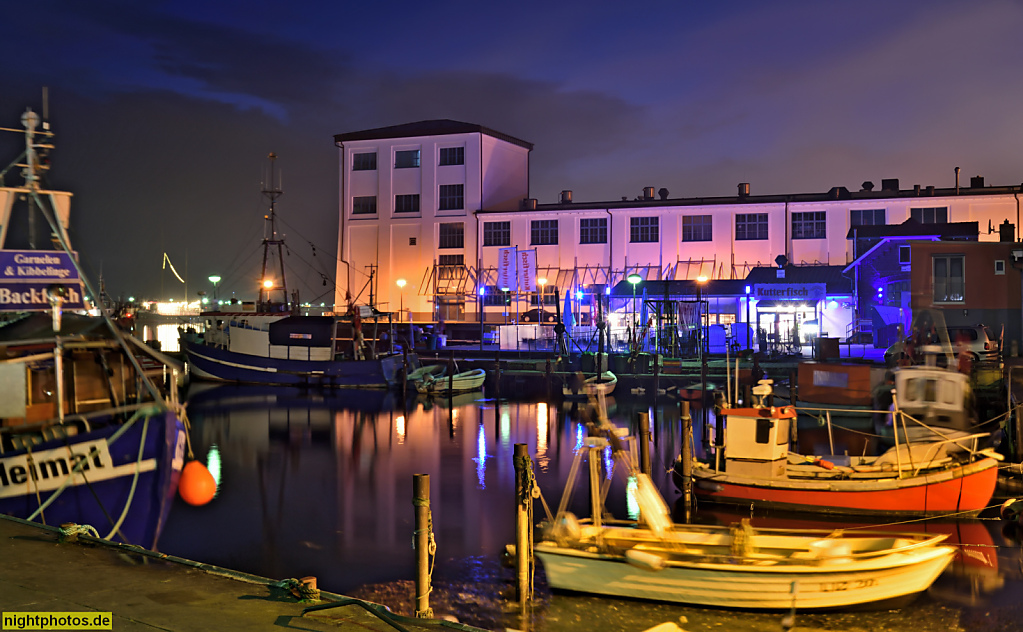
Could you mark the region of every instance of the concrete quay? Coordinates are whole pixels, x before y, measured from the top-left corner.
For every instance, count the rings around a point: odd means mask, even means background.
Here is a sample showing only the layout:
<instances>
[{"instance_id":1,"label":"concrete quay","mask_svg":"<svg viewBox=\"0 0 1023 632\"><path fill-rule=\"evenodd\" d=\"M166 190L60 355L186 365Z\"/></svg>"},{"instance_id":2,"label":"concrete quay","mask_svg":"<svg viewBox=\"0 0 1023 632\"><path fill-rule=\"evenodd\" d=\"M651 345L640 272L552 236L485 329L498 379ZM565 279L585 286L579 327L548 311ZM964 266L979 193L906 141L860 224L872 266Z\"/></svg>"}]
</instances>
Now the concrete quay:
<instances>
[{"instance_id":1,"label":"concrete quay","mask_svg":"<svg viewBox=\"0 0 1023 632\"><path fill-rule=\"evenodd\" d=\"M322 591L318 602L303 602L272 580L79 535L77 542L61 542L59 529L0 515L0 610L4 613L77 613L91 615L102 612L112 612L112 630L164 631L297 629L306 631L347 630L373 631L454 629L466 632L482 632L478 628L436 619L413 619L392 614L381 606ZM304 613L310 606L345 600L348 605Z\"/></svg>"}]
</instances>

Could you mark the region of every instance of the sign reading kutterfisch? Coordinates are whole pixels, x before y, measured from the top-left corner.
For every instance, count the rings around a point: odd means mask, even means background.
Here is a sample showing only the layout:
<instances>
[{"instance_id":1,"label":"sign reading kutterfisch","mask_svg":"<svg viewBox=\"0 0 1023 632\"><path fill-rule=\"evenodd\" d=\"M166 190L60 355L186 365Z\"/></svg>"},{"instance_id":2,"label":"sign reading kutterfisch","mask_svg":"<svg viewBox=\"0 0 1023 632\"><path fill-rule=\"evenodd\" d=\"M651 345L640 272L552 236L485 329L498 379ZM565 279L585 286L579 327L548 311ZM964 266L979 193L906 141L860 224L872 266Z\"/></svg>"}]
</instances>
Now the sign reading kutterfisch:
<instances>
[{"instance_id":1,"label":"sign reading kutterfisch","mask_svg":"<svg viewBox=\"0 0 1023 632\"><path fill-rule=\"evenodd\" d=\"M54 297L61 296L63 309L84 309L82 283L70 255L61 251L17 250L0 250L0 311L44 311L52 308Z\"/></svg>"},{"instance_id":2,"label":"sign reading kutterfisch","mask_svg":"<svg viewBox=\"0 0 1023 632\"><path fill-rule=\"evenodd\" d=\"M778 300L812 302L817 302L826 298L826 284L819 283L791 284L754 284L754 298L758 300Z\"/></svg>"}]
</instances>

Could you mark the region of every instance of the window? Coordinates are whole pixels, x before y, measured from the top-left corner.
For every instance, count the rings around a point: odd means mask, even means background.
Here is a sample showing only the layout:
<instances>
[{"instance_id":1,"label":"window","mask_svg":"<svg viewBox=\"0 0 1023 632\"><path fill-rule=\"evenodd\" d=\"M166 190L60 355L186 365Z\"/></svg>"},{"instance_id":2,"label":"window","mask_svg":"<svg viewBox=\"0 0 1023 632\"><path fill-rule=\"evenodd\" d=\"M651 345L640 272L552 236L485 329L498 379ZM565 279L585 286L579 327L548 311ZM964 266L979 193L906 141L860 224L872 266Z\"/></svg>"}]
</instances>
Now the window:
<instances>
[{"instance_id":1,"label":"window","mask_svg":"<svg viewBox=\"0 0 1023 632\"><path fill-rule=\"evenodd\" d=\"M439 166L462 165L464 164L464 147L449 147L447 148L441 148L439 155Z\"/></svg>"},{"instance_id":2,"label":"window","mask_svg":"<svg viewBox=\"0 0 1023 632\"><path fill-rule=\"evenodd\" d=\"M357 153L353 155L353 163L352 167L353 171L372 170L376 170L377 166L376 159L377 155L374 151L373 153Z\"/></svg>"},{"instance_id":3,"label":"window","mask_svg":"<svg viewBox=\"0 0 1023 632\"><path fill-rule=\"evenodd\" d=\"M911 263L911 247L908 245L899 245L899 263L902 265L907 265Z\"/></svg>"},{"instance_id":4,"label":"window","mask_svg":"<svg viewBox=\"0 0 1023 632\"><path fill-rule=\"evenodd\" d=\"M405 195L395 195L395 213L412 212L420 212L420 194L407 194Z\"/></svg>"},{"instance_id":5,"label":"window","mask_svg":"<svg viewBox=\"0 0 1023 632\"><path fill-rule=\"evenodd\" d=\"M994 264L995 268L994 275L1005 275L1005 260L995 260Z\"/></svg>"},{"instance_id":6,"label":"window","mask_svg":"<svg viewBox=\"0 0 1023 632\"><path fill-rule=\"evenodd\" d=\"M885 209L863 209L859 210L850 210L850 226L882 225L886 224Z\"/></svg>"},{"instance_id":7,"label":"window","mask_svg":"<svg viewBox=\"0 0 1023 632\"><path fill-rule=\"evenodd\" d=\"M439 223L439 230L438 248L445 249L460 248L464 248L464 224L460 222L455 223Z\"/></svg>"},{"instance_id":8,"label":"window","mask_svg":"<svg viewBox=\"0 0 1023 632\"><path fill-rule=\"evenodd\" d=\"M510 222L484 222L483 227L483 246L510 246Z\"/></svg>"},{"instance_id":9,"label":"window","mask_svg":"<svg viewBox=\"0 0 1023 632\"><path fill-rule=\"evenodd\" d=\"M353 196L352 211L353 214L375 214L377 211L376 196Z\"/></svg>"},{"instance_id":10,"label":"window","mask_svg":"<svg viewBox=\"0 0 1023 632\"><path fill-rule=\"evenodd\" d=\"M768 231L768 214L764 213L753 213L749 214L736 214L735 235L736 240L766 240L769 238Z\"/></svg>"},{"instance_id":11,"label":"window","mask_svg":"<svg viewBox=\"0 0 1023 632\"><path fill-rule=\"evenodd\" d=\"M965 301L964 255L949 255L947 256L933 256L933 303L961 303Z\"/></svg>"},{"instance_id":12,"label":"window","mask_svg":"<svg viewBox=\"0 0 1023 632\"><path fill-rule=\"evenodd\" d=\"M531 245L558 245L558 224L557 220L535 220L531 222Z\"/></svg>"},{"instance_id":13,"label":"window","mask_svg":"<svg viewBox=\"0 0 1023 632\"><path fill-rule=\"evenodd\" d=\"M948 223L948 207L926 207L924 208L910 208L911 218L920 223L926 224L937 223Z\"/></svg>"},{"instance_id":14,"label":"window","mask_svg":"<svg viewBox=\"0 0 1023 632\"><path fill-rule=\"evenodd\" d=\"M686 242L703 241L712 241L712 216L708 215L702 215L698 216L682 216L682 241Z\"/></svg>"},{"instance_id":15,"label":"window","mask_svg":"<svg viewBox=\"0 0 1023 632\"><path fill-rule=\"evenodd\" d=\"M820 211L818 212L794 212L791 219L792 225L792 239L822 239L826 238L826 212Z\"/></svg>"},{"instance_id":16,"label":"window","mask_svg":"<svg viewBox=\"0 0 1023 632\"><path fill-rule=\"evenodd\" d=\"M600 244L607 243L607 218L601 218L581 219L580 224L580 244Z\"/></svg>"},{"instance_id":17,"label":"window","mask_svg":"<svg viewBox=\"0 0 1023 632\"><path fill-rule=\"evenodd\" d=\"M420 150L395 151L395 168L418 168L420 165Z\"/></svg>"},{"instance_id":18,"label":"window","mask_svg":"<svg viewBox=\"0 0 1023 632\"><path fill-rule=\"evenodd\" d=\"M630 242L635 243L654 243L659 241L659 217L635 217L630 219Z\"/></svg>"},{"instance_id":19,"label":"window","mask_svg":"<svg viewBox=\"0 0 1023 632\"><path fill-rule=\"evenodd\" d=\"M446 254L444 255L438 255L438 266L460 266L464 265L464 254Z\"/></svg>"},{"instance_id":20,"label":"window","mask_svg":"<svg viewBox=\"0 0 1023 632\"><path fill-rule=\"evenodd\" d=\"M497 286L486 286L483 295L483 306L509 306L511 303L510 296L510 292L501 291Z\"/></svg>"},{"instance_id":21,"label":"window","mask_svg":"<svg viewBox=\"0 0 1023 632\"><path fill-rule=\"evenodd\" d=\"M409 237L409 246L416 246L417 244L417 237Z\"/></svg>"},{"instance_id":22,"label":"window","mask_svg":"<svg viewBox=\"0 0 1023 632\"><path fill-rule=\"evenodd\" d=\"M453 185L441 185L439 188L439 210L455 210L464 208L464 184L455 184Z\"/></svg>"}]
</instances>

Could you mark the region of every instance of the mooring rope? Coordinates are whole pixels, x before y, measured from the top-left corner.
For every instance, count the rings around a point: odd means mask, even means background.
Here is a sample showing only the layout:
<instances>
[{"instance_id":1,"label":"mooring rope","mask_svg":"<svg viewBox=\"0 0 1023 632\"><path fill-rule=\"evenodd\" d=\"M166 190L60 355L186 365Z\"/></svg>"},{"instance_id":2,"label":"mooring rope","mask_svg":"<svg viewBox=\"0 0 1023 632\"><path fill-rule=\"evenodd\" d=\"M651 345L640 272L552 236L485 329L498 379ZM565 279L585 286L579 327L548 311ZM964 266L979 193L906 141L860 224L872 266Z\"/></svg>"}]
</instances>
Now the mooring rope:
<instances>
[{"instance_id":1,"label":"mooring rope","mask_svg":"<svg viewBox=\"0 0 1023 632\"><path fill-rule=\"evenodd\" d=\"M298 580L294 578L287 578L271 584L271 586L283 589L299 596L299 602L304 603L320 601L320 590Z\"/></svg>"}]
</instances>

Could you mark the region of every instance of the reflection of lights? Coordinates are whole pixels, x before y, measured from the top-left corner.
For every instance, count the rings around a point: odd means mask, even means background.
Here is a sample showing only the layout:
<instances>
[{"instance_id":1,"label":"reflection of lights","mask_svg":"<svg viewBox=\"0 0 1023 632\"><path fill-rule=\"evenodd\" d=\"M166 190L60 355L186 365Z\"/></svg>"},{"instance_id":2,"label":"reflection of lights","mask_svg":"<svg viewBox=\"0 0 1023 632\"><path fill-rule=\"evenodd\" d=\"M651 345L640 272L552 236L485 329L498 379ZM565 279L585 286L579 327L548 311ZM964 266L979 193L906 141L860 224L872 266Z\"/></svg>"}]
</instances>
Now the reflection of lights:
<instances>
[{"instance_id":1,"label":"reflection of lights","mask_svg":"<svg viewBox=\"0 0 1023 632\"><path fill-rule=\"evenodd\" d=\"M404 444L406 436L405 420L405 416L398 416L395 421L397 435L399 444Z\"/></svg>"},{"instance_id":2,"label":"reflection of lights","mask_svg":"<svg viewBox=\"0 0 1023 632\"><path fill-rule=\"evenodd\" d=\"M605 469L606 471L606 477L609 481L613 477L614 465L613 453L609 444L603 451Z\"/></svg>"},{"instance_id":3,"label":"reflection of lights","mask_svg":"<svg viewBox=\"0 0 1023 632\"><path fill-rule=\"evenodd\" d=\"M574 450L577 451L582 448L585 437L583 423L576 423L576 442Z\"/></svg>"},{"instance_id":4,"label":"reflection of lights","mask_svg":"<svg viewBox=\"0 0 1023 632\"><path fill-rule=\"evenodd\" d=\"M626 488L626 497L627 511L630 519L639 521L640 516L640 508L636 498L638 487L637 478L633 475L629 475Z\"/></svg>"},{"instance_id":5,"label":"reflection of lights","mask_svg":"<svg viewBox=\"0 0 1023 632\"><path fill-rule=\"evenodd\" d=\"M500 442L503 447L508 447L510 444L510 416L506 407L505 409L502 409L500 421Z\"/></svg>"},{"instance_id":6,"label":"reflection of lights","mask_svg":"<svg viewBox=\"0 0 1023 632\"><path fill-rule=\"evenodd\" d=\"M214 497L218 496L221 486L221 457L219 448L216 444L210 445L210 448L207 457L207 468L215 481L216 489Z\"/></svg>"},{"instance_id":7,"label":"reflection of lights","mask_svg":"<svg viewBox=\"0 0 1023 632\"><path fill-rule=\"evenodd\" d=\"M486 489L485 484L485 473L486 447L485 424L480 423L478 427L477 448L477 456L474 460L476 463L476 468L478 484L478 488L482 490Z\"/></svg>"},{"instance_id":8,"label":"reflection of lights","mask_svg":"<svg viewBox=\"0 0 1023 632\"><path fill-rule=\"evenodd\" d=\"M549 415L547 403L542 402L537 405L537 444L536 457L538 466L540 466L542 470L546 470L546 466L548 461L547 455L548 443L547 445L548 423L548 417Z\"/></svg>"}]
</instances>

